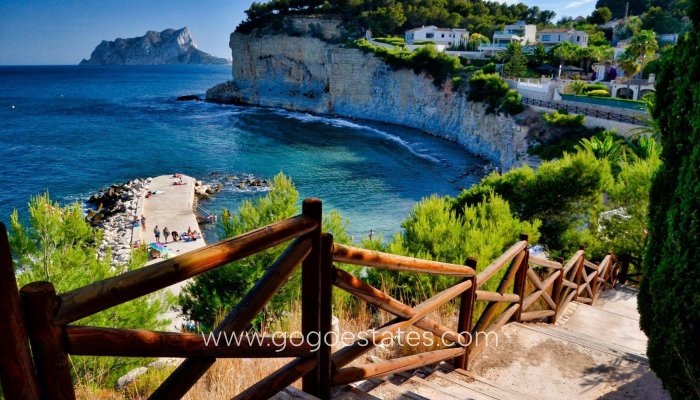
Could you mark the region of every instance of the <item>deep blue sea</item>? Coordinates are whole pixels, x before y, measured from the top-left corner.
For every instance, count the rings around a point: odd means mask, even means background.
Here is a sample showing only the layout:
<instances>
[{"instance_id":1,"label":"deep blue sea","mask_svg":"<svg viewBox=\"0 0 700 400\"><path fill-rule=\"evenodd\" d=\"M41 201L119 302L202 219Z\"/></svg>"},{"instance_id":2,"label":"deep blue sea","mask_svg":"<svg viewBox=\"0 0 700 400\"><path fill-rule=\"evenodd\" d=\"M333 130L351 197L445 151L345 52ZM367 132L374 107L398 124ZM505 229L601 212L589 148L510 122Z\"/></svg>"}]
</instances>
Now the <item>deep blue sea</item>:
<instances>
[{"instance_id":1,"label":"deep blue sea","mask_svg":"<svg viewBox=\"0 0 700 400\"><path fill-rule=\"evenodd\" d=\"M372 230L387 237L400 230L400 224L418 200L433 193L455 195L458 187L468 187L482 177L478 167L484 161L454 144L407 128L384 124L287 112L282 110L176 101L177 95L204 94L207 88L230 78L230 66L121 66L115 67L29 66L0 68L0 221L8 223L10 214L16 207L24 217L29 196L48 191L59 202L83 201L102 187L136 178L181 172L207 181L214 172L226 175L248 174L267 179L282 171L294 180L301 197L320 197L326 209L337 209L351 221L349 230L357 239ZM235 209L243 200L261 195L228 188L203 205L217 213L226 208Z\"/></svg>"}]
</instances>

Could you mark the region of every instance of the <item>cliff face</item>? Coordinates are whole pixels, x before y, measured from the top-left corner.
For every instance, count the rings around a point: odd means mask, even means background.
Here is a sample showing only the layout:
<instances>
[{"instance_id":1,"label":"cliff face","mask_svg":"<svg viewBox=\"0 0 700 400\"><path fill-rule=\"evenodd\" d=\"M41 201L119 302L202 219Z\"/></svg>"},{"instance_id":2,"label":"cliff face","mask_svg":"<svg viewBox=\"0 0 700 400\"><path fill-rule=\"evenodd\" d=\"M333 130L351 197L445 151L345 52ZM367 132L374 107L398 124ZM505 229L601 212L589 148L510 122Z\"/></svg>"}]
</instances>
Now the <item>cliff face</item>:
<instances>
[{"instance_id":1,"label":"cliff face","mask_svg":"<svg viewBox=\"0 0 700 400\"><path fill-rule=\"evenodd\" d=\"M449 88L439 90L429 77L418 76L409 70L393 70L371 54L364 54L360 50L333 45L313 37L280 35L262 36L233 33L229 39L233 56L232 81L211 88L207 93L207 99L214 102L237 103L283 108L291 110L344 116L398 124L418 129L459 143L469 150L493 160L505 169L526 161L526 131L509 117L486 113L483 104L468 101L464 95L452 92Z\"/></svg>"},{"instance_id":2,"label":"cliff face","mask_svg":"<svg viewBox=\"0 0 700 400\"><path fill-rule=\"evenodd\" d=\"M212 56L196 48L196 44L188 28L186 27L179 30L168 29L161 32L151 31L147 32L145 36L125 39L120 38L113 41L102 41L92 53L89 60L83 59L79 65L141 65L164 64L228 64L228 60Z\"/></svg>"}]
</instances>

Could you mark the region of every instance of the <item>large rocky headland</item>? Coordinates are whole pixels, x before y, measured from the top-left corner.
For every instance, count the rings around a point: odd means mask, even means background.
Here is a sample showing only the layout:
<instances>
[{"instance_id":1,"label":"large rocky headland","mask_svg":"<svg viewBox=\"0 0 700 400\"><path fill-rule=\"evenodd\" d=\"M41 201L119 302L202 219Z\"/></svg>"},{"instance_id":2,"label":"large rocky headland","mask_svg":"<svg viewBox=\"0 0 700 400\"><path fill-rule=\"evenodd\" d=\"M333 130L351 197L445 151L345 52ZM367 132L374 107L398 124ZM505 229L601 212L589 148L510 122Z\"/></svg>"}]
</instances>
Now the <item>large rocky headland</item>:
<instances>
[{"instance_id":1,"label":"large rocky headland","mask_svg":"<svg viewBox=\"0 0 700 400\"><path fill-rule=\"evenodd\" d=\"M110 41L104 40L95 48L89 59L83 59L79 65L143 65L166 64L196 64L221 65L230 63L227 59L212 56L198 49L189 29L185 27L179 30L169 29L160 32L154 31L148 31L144 36L124 39L120 38Z\"/></svg>"},{"instance_id":2,"label":"large rocky headland","mask_svg":"<svg viewBox=\"0 0 700 400\"><path fill-rule=\"evenodd\" d=\"M429 76L416 74L409 69L393 69L374 55L342 44L342 29L338 21L297 17L291 22L296 33L272 32L231 33L229 45L232 51L232 80L208 89L207 100L215 102L284 108L288 110L341 116L396 124L418 129L458 143L474 153L484 156L506 169L527 162L527 128L508 115L488 113L484 104L469 101L466 95L452 90L450 82L438 88Z\"/></svg>"}]
</instances>

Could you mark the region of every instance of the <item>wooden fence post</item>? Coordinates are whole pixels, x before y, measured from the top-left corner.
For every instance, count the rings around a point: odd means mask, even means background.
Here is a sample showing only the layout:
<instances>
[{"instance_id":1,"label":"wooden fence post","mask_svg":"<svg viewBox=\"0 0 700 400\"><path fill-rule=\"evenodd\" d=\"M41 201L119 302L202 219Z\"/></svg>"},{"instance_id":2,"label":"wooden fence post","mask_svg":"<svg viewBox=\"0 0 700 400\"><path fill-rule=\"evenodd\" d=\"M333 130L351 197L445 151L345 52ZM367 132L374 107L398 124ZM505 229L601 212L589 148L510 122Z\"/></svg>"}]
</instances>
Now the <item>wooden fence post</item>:
<instances>
[{"instance_id":1,"label":"wooden fence post","mask_svg":"<svg viewBox=\"0 0 700 400\"><path fill-rule=\"evenodd\" d=\"M339 338L332 337L332 299L333 283L335 276L333 268L333 236L327 232L321 235L320 293L320 325L321 341L318 350L318 362L317 367L320 379L319 382L319 390L317 396L323 400L330 399L331 395L331 382L333 370L332 368L331 353L332 351L331 340L339 340Z\"/></svg>"},{"instance_id":2,"label":"wooden fence post","mask_svg":"<svg viewBox=\"0 0 700 400\"><path fill-rule=\"evenodd\" d=\"M312 219L318 223L318 227L308 235L312 242L312 248L310 253L304 260L302 264L302 321L301 326L304 339L307 340L314 335L320 335L321 330L320 311L319 305L321 300L321 248L322 202L318 199L304 199L302 206L302 214ZM319 396L320 382L320 368L316 367L302 378L302 390L312 395Z\"/></svg>"},{"instance_id":3,"label":"wooden fence post","mask_svg":"<svg viewBox=\"0 0 700 400\"><path fill-rule=\"evenodd\" d=\"M0 331L4 337L0 342L0 382L3 394L7 400L24 399L35 399L40 397L40 391L37 378L33 366L21 303L16 281L6 228L4 224L0 223L0 291L3 297L0 303Z\"/></svg>"},{"instance_id":4,"label":"wooden fence post","mask_svg":"<svg viewBox=\"0 0 700 400\"><path fill-rule=\"evenodd\" d=\"M65 343L66 337L64 327L53 325L53 319L58 307L58 299L53 284L46 282L35 282L23 287L20 291L33 354L35 367L37 373L42 399L53 400L76 399L71 374L71 366L67 353Z\"/></svg>"},{"instance_id":5,"label":"wooden fence post","mask_svg":"<svg viewBox=\"0 0 700 400\"><path fill-rule=\"evenodd\" d=\"M563 270L561 269L556 272L559 274L553 285L552 292L552 299L556 306L554 315L548 318L548 323L552 324L556 322L558 315L558 310L562 300L562 291L564 276ZM565 262L563 258L559 258L557 261L563 265Z\"/></svg>"},{"instance_id":6,"label":"wooden fence post","mask_svg":"<svg viewBox=\"0 0 700 400\"><path fill-rule=\"evenodd\" d=\"M624 285L628 278L629 270L631 259L630 255L626 254L624 254L620 256L620 260L622 265L618 276L619 276L618 281L620 285Z\"/></svg>"},{"instance_id":7,"label":"wooden fence post","mask_svg":"<svg viewBox=\"0 0 700 400\"><path fill-rule=\"evenodd\" d=\"M529 250L527 246L522 251L525 253L515 278L513 292L521 297L518 302L520 306L513 315L512 320L517 322L521 322L521 318L523 302L525 296L527 273L529 266ZM521 241L528 241L529 239L528 235L523 233L519 237Z\"/></svg>"},{"instance_id":8,"label":"wooden fence post","mask_svg":"<svg viewBox=\"0 0 700 400\"><path fill-rule=\"evenodd\" d=\"M579 296L578 292L581 285L582 277L585 272L585 252L584 252L580 258L579 263L576 267L574 278L574 283L576 284L575 293L571 301L576 301ZM584 246L580 246L580 250L586 251Z\"/></svg>"},{"instance_id":9,"label":"wooden fence post","mask_svg":"<svg viewBox=\"0 0 700 400\"><path fill-rule=\"evenodd\" d=\"M471 336L473 321L473 315L476 298L476 276L467 279L472 281L472 285L470 289L462 293L460 299L460 308L457 332L460 336L469 335L464 339L468 340L465 347L465 354L457 358L453 362L454 368L468 369L469 355L473 339ZM469 257L466 262L466 266L470 267L476 271L477 263L477 259L473 257Z\"/></svg>"}]
</instances>

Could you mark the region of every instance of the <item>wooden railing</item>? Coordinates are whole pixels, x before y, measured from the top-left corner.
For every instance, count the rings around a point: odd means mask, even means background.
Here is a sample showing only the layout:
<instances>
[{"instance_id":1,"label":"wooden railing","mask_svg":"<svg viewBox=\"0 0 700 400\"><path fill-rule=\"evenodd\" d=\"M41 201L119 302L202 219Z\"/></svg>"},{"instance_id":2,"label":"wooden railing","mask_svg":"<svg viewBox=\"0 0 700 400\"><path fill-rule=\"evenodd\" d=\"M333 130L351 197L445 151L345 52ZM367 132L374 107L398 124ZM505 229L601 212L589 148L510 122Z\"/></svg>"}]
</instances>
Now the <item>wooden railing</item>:
<instances>
[{"instance_id":1,"label":"wooden railing","mask_svg":"<svg viewBox=\"0 0 700 400\"><path fill-rule=\"evenodd\" d=\"M457 367L466 369L485 344L471 339L497 330L510 321L520 322L546 319L552 323L571 300L593 303L601 289L615 285L620 265L611 253L598 265L585 260L583 248L565 264L530 256L526 235L476 275L477 260L469 258L465 266L389 254L333 243L333 236L321 232L322 211L320 200L306 199L300 215L192 252L59 295L50 282L37 282L24 286L18 293L5 227L0 225L0 290L5 298L0 304L0 329L4 336L0 344L0 380L6 399L75 399L69 355L144 357L177 357L186 359L149 398L154 399L182 398L218 358L295 358L287 364L239 394L236 399L267 399L301 378L303 390L324 399L330 398L331 387L449 360ZM308 344L267 338L253 344L247 341L225 346L207 346L201 335L70 325L83 318L286 242L291 242L283 254L216 328L214 333L242 334L301 262L302 334L317 333L322 339L331 332L333 287L338 288L396 317L374 330L369 340L360 339L334 352L329 341L321 340L313 349ZM343 270L334 263L406 272L444 275L459 278L459 282L412 307L396 299ZM367 365L347 366L382 341L410 327L416 327L445 339L451 344L445 348ZM457 327L451 328L430 318L431 313L456 298L460 301ZM495 291L482 290L486 283L502 273ZM547 273L537 272L531 266L542 266ZM536 303L541 309L529 311ZM475 310L482 310L478 318L474 314Z\"/></svg>"}]
</instances>

